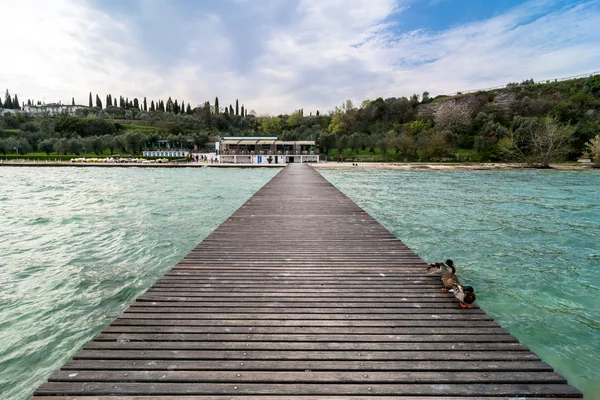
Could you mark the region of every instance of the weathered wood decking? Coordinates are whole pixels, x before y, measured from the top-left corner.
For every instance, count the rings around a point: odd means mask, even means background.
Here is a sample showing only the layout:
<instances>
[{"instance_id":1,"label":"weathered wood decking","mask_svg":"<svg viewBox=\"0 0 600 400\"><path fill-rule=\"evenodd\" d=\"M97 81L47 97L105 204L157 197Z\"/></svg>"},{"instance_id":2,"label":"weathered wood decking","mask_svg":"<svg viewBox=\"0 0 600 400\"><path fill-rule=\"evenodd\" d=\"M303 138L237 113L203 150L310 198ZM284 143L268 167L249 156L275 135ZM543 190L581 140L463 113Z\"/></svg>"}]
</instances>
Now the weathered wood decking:
<instances>
[{"instance_id":1,"label":"weathered wood decking","mask_svg":"<svg viewBox=\"0 0 600 400\"><path fill-rule=\"evenodd\" d=\"M424 275L426 263L327 181L307 165L290 165L277 175L101 333L35 392L33 399L139 400L192 399L203 400L232 399L259 400L318 399L485 398L520 397L527 398L560 397L574 398L582 395L480 309L462 310L451 294L442 293L439 277Z\"/></svg>"}]
</instances>

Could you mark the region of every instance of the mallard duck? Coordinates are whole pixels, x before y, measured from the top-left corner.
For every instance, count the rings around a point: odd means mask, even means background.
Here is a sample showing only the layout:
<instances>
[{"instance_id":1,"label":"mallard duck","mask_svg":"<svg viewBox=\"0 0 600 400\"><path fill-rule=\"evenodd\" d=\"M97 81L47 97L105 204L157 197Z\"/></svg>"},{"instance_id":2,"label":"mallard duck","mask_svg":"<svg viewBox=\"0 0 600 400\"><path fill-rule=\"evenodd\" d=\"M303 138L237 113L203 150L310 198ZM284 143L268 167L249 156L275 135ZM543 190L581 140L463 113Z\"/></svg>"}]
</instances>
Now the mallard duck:
<instances>
[{"instance_id":1,"label":"mallard duck","mask_svg":"<svg viewBox=\"0 0 600 400\"><path fill-rule=\"evenodd\" d=\"M455 276L456 270L454 264L452 260L448 259L445 263L446 268L442 271L441 279L444 285L444 291L447 291L453 288L455 284L459 284L459 281L456 275ZM450 270L447 269L450 268Z\"/></svg>"},{"instance_id":2,"label":"mallard duck","mask_svg":"<svg viewBox=\"0 0 600 400\"><path fill-rule=\"evenodd\" d=\"M440 275L447 270L446 264L439 262L436 263L433 263L428 265L427 270L427 274L431 275L436 274L440 274Z\"/></svg>"},{"instance_id":3,"label":"mallard duck","mask_svg":"<svg viewBox=\"0 0 600 400\"><path fill-rule=\"evenodd\" d=\"M459 300L461 308L472 308L472 304L476 298L476 294L472 286L463 286L459 284L454 284L452 291L455 297Z\"/></svg>"}]
</instances>

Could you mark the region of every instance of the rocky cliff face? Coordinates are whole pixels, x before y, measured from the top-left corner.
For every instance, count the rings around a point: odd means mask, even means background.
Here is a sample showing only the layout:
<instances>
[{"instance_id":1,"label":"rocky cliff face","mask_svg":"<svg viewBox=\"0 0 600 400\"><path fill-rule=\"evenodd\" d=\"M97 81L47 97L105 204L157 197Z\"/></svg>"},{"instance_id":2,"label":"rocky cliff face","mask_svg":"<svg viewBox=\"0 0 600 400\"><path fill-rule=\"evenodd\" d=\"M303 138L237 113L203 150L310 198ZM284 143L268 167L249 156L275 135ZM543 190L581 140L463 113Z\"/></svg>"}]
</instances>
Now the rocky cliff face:
<instances>
[{"instance_id":1,"label":"rocky cliff face","mask_svg":"<svg viewBox=\"0 0 600 400\"><path fill-rule=\"evenodd\" d=\"M487 104L493 106L497 109L505 111L510 111L511 107L518 101L516 93L511 91L499 90L500 91L489 92L494 94L489 96L488 94L478 93L465 94L447 98L435 103L421 104L418 109L418 116L423 119L432 118L443 103L451 102L458 106L464 105L471 109L479 110Z\"/></svg>"}]
</instances>

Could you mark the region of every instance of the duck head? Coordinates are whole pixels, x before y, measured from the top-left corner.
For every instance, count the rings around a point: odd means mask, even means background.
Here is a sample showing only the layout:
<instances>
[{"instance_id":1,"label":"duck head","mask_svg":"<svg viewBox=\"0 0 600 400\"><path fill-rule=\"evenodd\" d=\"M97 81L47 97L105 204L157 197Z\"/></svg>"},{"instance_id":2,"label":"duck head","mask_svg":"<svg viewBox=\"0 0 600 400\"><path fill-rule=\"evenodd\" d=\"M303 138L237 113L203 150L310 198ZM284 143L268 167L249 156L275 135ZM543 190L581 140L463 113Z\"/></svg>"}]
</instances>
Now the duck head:
<instances>
[{"instance_id":1,"label":"duck head","mask_svg":"<svg viewBox=\"0 0 600 400\"><path fill-rule=\"evenodd\" d=\"M463 302L467 304L471 304L475 301L476 297L476 294L472 286L464 286L463 289L464 293L464 297Z\"/></svg>"},{"instance_id":2,"label":"duck head","mask_svg":"<svg viewBox=\"0 0 600 400\"><path fill-rule=\"evenodd\" d=\"M451 268L453 275L456 271L455 266L452 260L451 259L447 259L449 260L446 260L445 264L449 267Z\"/></svg>"}]
</instances>

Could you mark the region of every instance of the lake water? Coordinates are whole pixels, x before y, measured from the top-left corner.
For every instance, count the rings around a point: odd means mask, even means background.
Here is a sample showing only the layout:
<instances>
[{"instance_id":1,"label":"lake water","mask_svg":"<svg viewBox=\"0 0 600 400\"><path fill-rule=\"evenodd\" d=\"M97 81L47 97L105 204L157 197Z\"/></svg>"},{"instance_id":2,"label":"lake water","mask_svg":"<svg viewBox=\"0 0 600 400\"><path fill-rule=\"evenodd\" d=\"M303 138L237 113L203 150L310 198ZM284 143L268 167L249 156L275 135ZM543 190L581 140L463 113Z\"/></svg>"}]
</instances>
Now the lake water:
<instances>
[{"instance_id":1,"label":"lake water","mask_svg":"<svg viewBox=\"0 0 600 400\"><path fill-rule=\"evenodd\" d=\"M128 305L182 258L271 178L278 170L196 168L190 169L120 168L0 168L0 400L24 400L81 347L122 312Z\"/></svg>"},{"instance_id":2,"label":"lake water","mask_svg":"<svg viewBox=\"0 0 600 400\"><path fill-rule=\"evenodd\" d=\"M1 400L24 400L60 366L242 204L278 171L253 169L21 168L0 168L0 386ZM477 289L478 303L508 330L594 400L600 399L600 220L600 171L472 171L322 170L322 174L353 199L428 262L453 258L457 265L459 277Z\"/></svg>"},{"instance_id":3,"label":"lake water","mask_svg":"<svg viewBox=\"0 0 600 400\"><path fill-rule=\"evenodd\" d=\"M478 295L477 302L506 329L533 350L583 392L588 400L600 400L600 170L556 171L537 170L515 171L413 171L356 169L352 170L319 170L323 175L429 263L450 258L457 264L457 273L461 281L474 287Z\"/></svg>"}]
</instances>

